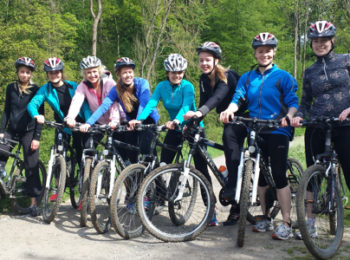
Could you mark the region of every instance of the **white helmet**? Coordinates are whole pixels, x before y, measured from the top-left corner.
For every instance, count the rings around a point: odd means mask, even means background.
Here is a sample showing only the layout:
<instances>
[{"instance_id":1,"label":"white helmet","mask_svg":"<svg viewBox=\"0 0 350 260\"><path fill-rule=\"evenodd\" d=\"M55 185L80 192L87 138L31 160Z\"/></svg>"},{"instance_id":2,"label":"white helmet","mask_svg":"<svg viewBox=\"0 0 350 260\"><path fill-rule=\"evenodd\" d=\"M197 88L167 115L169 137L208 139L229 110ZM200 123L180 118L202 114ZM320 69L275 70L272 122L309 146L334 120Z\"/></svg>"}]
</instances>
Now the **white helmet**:
<instances>
[{"instance_id":1,"label":"white helmet","mask_svg":"<svg viewBox=\"0 0 350 260\"><path fill-rule=\"evenodd\" d=\"M86 69L98 67L102 65L101 60L95 56L87 56L85 59L84 57L80 64L80 68L83 70L87 70Z\"/></svg>"},{"instance_id":2,"label":"white helmet","mask_svg":"<svg viewBox=\"0 0 350 260\"><path fill-rule=\"evenodd\" d=\"M185 71L187 68L187 60L179 54L173 53L174 54L170 54L164 61L164 66L166 71L169 72L174 72Z\"/></svg>"}]
</instances>

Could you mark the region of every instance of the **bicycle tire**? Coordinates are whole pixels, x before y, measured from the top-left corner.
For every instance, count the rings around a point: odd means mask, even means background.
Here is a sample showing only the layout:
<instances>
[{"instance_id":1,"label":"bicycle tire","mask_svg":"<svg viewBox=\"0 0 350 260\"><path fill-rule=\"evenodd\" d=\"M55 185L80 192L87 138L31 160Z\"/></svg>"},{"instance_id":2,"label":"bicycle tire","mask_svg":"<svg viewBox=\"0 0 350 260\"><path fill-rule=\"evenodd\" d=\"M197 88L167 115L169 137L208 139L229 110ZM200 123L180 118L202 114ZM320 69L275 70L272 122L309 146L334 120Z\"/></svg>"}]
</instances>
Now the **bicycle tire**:
<instances>
[{"instance_id":1,"label":"bicycle tire","mask_svg":"<svg viewBox=\"0 0 350 260\"><path fill-rule=\"evenodd\" d=\"M125 239L129 239L134 238L139 236L143 233L144 229L136 210L136 203L137 193L142 182L144 178L144 172L146 168L143 164L133 164L128 166L121 172L116 181L113 190L111 200L110 208L111 222L113 226L120 236L121 236Z\"/></svg>"},{"instance_id":2,"label":"bicycle tire","mask_svg":"<svg viewBox=\"0 0 350 260\"><path fill-rule=\"evenodd\" d=\"M242 185L240 197L240 215L238 223L237 244L239 247L243 247L244 243L245 230L249 204L249 197L251 186L251 178L253 171L253 165L254 165L252 160L247 160L245 164L244 172L242 181Z\"/></svg>"},{"instance_id":3,"label":"bicycle tire","mask_svg":"<svg viewBox=\"0 0 350 260\"><path fill-rule=\"evenodd\" d=\"M16 168L14 172L15 184L12 194L13 194L14 199L11 200L13 205L13 207L18 214L28 214L29 212L29 208L31 203L30 199L25 193L24 182L22 181L24 176L24 172L25 170L23 165L20 169ZM40 182L41 189L38 196L36 198L37 207L40 207L41 202L43 197L45 184L46 182L46 178L47 176L45 167L41 161L39 159L38 164L38 170Z\"/></svg>"},{"instance_id":4,"label":"bicycle tire","mask_svg":"<svg viewBox=\"0 0 350 260\"><path fill-rule=\"evenodd\" d=\"M88 208L88 196L90 185L90 175L92 163L92 159L90 158L86 158L85 160L84 169L83 182L81 198L80 220L80 225L81 227L85 227L87 226Z\"/></svg>"},{"instance_id":5,"label":"bicycle tire","mask_svg":"<svg viewBox=\"0 0 350 260\"><path fill-rule=\"evenodd\" d=\"M190 217L183 225L179 226L175 225L172 221L168 210L163 210L157 215L153 214L158 199L156 195L160 192L157 189L157 183L159 183L159 179L163 180L165 185L169 185L171 177L175 175L183 176L183 164L174 164L165 166L156 169L146 176L139 189L137 197L137 211L142 223L149 233L161 240L167 242L181 242L195 239L199 235L207 228L214 212L214 206L215 204L213 191L210 183L204 175L192 166L189 168L188 177L188 184L193 183L193 178L198 182L199 188L195 191L200 192L201 190L202 199L198 199ZM177 197L178 193L178 185L175 189L167 189L163 191L167 193L165 202L174 201ZM183 196L181 200L182 207L186 207L186 200L189 196Z\"/></svg>"},{"instance_id":6,"label":"bicycle tire","mask_svg":"<svg viewBox=\"0 0 350 260\"><path fill-rule=\"evenodd\" d=\"M325 168L319 165L313 165L306 170L301 178L297 195L297 214L299 227L304 243L311 254L312 254L317 258L324 259L328 259L335 255L340 246L342 240L344 228L344 213L342 203L337 185L334 186L335 213L329 213L328 209L329 201L327 201L328 194L327 193L328 181L325 177ZM316 216L317 232L315 236L310 235L306 224L307 219L306 208L305 204L309 204L312 203L312 213ZM314 196L317 191L316 198L317 204L313 204L314 198L310 198L310 196ZM325 244L325 240L330 238L329 245L323 246ZM327 226L329 226L330 232L326 231ZM326 223L320 224L322 221L326 221ZM322 242L322 248L318 245ZM313 190L308 192L308 188ZM322 192L326 192L324 196Z\"/></svg>"},{"instance_id":7,"label":"bicycle tire","mask_svg":"<svg viewBox=\"0 0 350 260\"><path fill-rule=\"evenodd\" d=\"M51 223L54 219L57 213L62 200L65 188L66 174L66 163L62 155L56 155L55 162L52 168L52 172L50 178L50 187L46 188L45 186L44 196L43 213L43 219L45 223ZM55 201L53 199L51 202L50 198L56 188L57 186L57 197ZM56 182L58 178L58 185Z\"/></svg>"},{"instance_id":8,"label":"bicycle tire","mask_svg":"<svg viewBox=\"0 0 350 260\"><path fill-rule=\"evenodd\" d=\"M109 192L109 188L110 182L109 184L110 163L107 161L100 161L95 167L91 175L89 197L89 203L91 219L93 225L98 233L101 234L108 232L110 228L110 218L109 209L110 199L108 198ZM99 177L101 175L100 181L102 181L99 187L100 191L99 197L96 197L96 192L98 187ZM108 176L106 180L106 176Z\"/></svg>"}]
</instances>

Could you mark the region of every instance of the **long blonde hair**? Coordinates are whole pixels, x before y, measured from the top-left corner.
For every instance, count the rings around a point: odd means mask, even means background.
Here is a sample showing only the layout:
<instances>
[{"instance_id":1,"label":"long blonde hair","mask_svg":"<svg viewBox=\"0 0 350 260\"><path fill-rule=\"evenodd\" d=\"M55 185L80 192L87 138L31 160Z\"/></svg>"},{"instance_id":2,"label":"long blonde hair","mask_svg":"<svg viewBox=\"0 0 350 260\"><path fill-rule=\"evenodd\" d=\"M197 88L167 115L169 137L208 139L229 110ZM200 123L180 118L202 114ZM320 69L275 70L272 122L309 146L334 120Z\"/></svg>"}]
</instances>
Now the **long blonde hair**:
<instances>
[{"instance_id":1,"label":"long blonde hair","mask_svg":"<svg viewBox=\"0 0 350 260\"><path fill-rule=\"evenodd\" d=\"M116 86L116 90L127 112L132 112L133 110L133 104L137 102L138 100L136 96L131 91L130 93L129 88L134 88L134 85L130 86L127 88L125 87L122 81L118 75L118 78ZM117 75L119 72L118 70Z\"/></svg>"},{"instance_id":2,"label":"long blonde hair","mask_svg":"<svg viewBox=\"0 0 350 260\"><path fill-rule=\"evenodd\" d=\"M227 84L227 77L225 73L228 69L218 64L217 66L216 64L215 73L218 77L221 80Z\"/></svg>"}]
</instances>

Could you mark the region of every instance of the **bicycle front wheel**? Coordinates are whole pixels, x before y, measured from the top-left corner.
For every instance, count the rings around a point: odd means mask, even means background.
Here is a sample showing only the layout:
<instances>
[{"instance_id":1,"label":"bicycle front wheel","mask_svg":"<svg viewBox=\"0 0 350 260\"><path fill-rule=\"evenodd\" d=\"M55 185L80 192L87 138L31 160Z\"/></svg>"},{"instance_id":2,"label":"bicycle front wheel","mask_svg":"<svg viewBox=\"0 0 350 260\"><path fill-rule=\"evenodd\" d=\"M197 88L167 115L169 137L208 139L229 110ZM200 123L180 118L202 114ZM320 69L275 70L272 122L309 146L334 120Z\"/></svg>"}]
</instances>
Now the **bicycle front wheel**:
<instances>
[{"instance_id":1,"label":"bicycle front wheel","mask_svg":"<svg viewBox=\"0 0 350 260\"><path fill-rule=\"evenodd\" d=\"M90 175L92 164L92 159L90 158L86 158L85 160L84 169L83 182L81 198L81 208L77 208L80 209L80 225L81 227L85 227L87 225L88 207L88 196L90 185Z\"/></svg>"},{"instance_id":2,"label":"bicycle front wheel","mask_svg":"<svg viewBox=\"0 0 350 260\"><path fill-rule=\"evenodd\" d=\"M55 161L53 165L51 175L47 177L49 178L49 183L48 187L45 187L44 195L43 208L43 220L47 223L51 223L55 217L58 211L63 195L65 187L66 175L66 163L62 155L56 155Z\"/></svg>"},{"instance_id":3,"label":"bicycle front wheel","mask_svg":"<svg viewBox=\"0 0 350 260\"><path fill-rule=\"evenodd\" d=\"M143 231L143 227L138 215L137 216L136 203L137 193L142 182L144 178L144 172L146 168L143 164L132 164L125 168L118 177L115 184L112 195L110 208L111 220L113 226L117 231L123 238L128 239L137 237L141 235Z\"/></svg>"},{"instance_id":4,"label":"bicycle front wheel","mask_svg":"<svg viewBox=\"0 0 350 260\"><path fill-rule=\"evenodd\" d=\"M238 225L237 244L239 247L243 247L244 243L245 230L246 226L246 222L248 211L248 209L250 205L250 200L249 196L251 188L251 178L253 171L253 167L254 165L252 160L247 160L245 164L245 167L243 175L241 192L240 197L240 215Z\"/></svg>"},{"instance_id":5,"label":"bicycle front wheel","mask_svg":"<svg viewBox=\"0 0 350 260\"><path fill-rule=\"evenodd\" d=\"M334 185L332 190L330 177L326 178L325 173L325 168L319 165L313 165L306 170L300 181L297 196L297 214L299 227L302 238L307 248L316 258L327 259L335 255L340 246L342 240L344 227L344 213L341 199L337 185Z\"/></svg>"},{"instance_id":6,"label":"bicycle front wheel","mask_svg":"<svg viewBox=\"0 0 350 260\"><path fill-rule=\"evenodd\" d=\"M81 202L82 196L83 172L78 165L75 158L71 156L75 156L71 151L68 158L66 161L67 167L67 171L69 178L67 181L67 185L69 188L70 196L70 200L73 208L76 209L78 208Z\"/></svg>"},{"instance_id":7,"label":"bicycle front wheel","mask_svg":"<svg viewBox=\"0 0 350 260\"><path fill-rule=\"evenodd\" d=\"M205 230L211 220L214 210L214 196L211 185L203 174L191 166L186 173L182 164L173 164L158 168L149 174L142 183L137 196L137 209L141 222L151 234L161 240L168 242L176 242L192 240ZM186 220L180 225L173 222L171 210L176 210L176 218ZM155 211L156 207L162 204L163 210ZM192 200L193 195L196 197L201 196L202 199ZM169 210L172 206L177 205L173 209ZM179 180L175 184L174 180ZM199 188L194 187L197 184Z\"/></svg>"}]
</instances>

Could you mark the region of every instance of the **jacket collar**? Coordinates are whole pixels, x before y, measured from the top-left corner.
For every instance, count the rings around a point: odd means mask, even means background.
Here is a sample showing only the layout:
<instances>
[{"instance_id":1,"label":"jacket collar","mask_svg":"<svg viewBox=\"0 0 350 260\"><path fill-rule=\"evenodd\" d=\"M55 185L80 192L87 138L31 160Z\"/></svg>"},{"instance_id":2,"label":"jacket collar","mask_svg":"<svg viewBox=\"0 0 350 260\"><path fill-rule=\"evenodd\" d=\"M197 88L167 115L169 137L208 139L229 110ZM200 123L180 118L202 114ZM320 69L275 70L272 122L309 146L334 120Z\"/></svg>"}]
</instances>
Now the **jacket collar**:
<instances>
[{"instance_id":1,"label":"jacket collar","mask_svg":"<svg viewBox=\"0 0 350 260\"><path fill-rule=\"evenodd\" d=\"M322 63L323 61L323 60L327 62L333 60L335 57L335 53L332 51L330 51L327 55L323 56L317 56L317 61L318 63Z\"/></svg>"}]
</instances>

